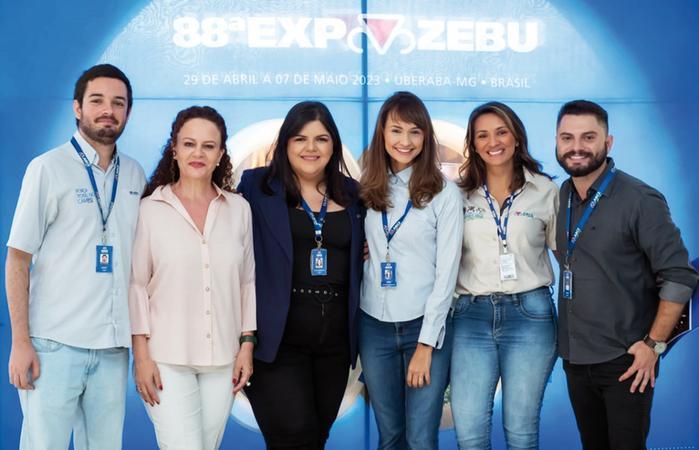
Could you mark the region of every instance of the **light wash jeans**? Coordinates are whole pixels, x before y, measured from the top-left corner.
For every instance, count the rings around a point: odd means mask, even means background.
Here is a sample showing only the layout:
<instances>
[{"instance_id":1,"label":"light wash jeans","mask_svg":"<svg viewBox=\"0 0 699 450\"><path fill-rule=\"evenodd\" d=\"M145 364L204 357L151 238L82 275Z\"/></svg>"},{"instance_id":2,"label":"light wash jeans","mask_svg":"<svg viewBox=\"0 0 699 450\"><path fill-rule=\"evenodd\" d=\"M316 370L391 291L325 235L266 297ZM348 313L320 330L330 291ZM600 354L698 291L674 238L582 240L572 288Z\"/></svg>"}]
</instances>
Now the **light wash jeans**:
<instances>
[{"instance_id":1,"label":"light wash jeans","mask_svg":"<svg viewBox=\"0 0 699 450\"><path fill-rule=\"evenodd\" d=\"M157 362L163 389L157 392L160 403L153 406L143 402L154 426L159 448L169 450L217 450L220 445L233 402L233 363L223 366L190 366L166 364Z\"/></svg>"},{"instance_id":2,"label":"light wash jeans","mask_svg":"<svg viewBox=\"0 0 699 450\"><path fill-rule=\"evenodd\" d=\"M379 432L379 450L436 450L438 446L438 430L444 404L444 394L448 382L451 347L451 319L447 319L445 338L441 349L433 351L430 370L431 384L420 388L408 388L406 382L406 375L409 362L415 351L422 323L422 317L406 322L382 322L361 311L359 321L359 348L363 372L371 404L374 410Z\"/></svg>"},{"instance_id":3,"label":"light wash jeans","mask_svg":"<svg viewBox=\"0 0 699 450\"><path fill-rule=\"evenodd\" d=\"M451 406L459 448L463 450L491 450L491 436L493 401L497 385L501 380L503 425L508 449L537 449L539 444L539 419L544 391L556 358L556 334L555 311L549 287L545 287L513 295L497 294L479 296L463 295L455 302L453 310L454 339L451 366Z\"/></svg>"},{"instance_id":4,"label":"light wash jeans","mask_svg":"<svg viewBox=\"0 0 699 450\"><path fill-rule=\"evenodd\" d=\"M128 348L116 348L93 350L73 347L43 338L31 338L40 362L40 377L34 381L35 390L18 390L23 417L20 450L66 450L69 446L71 433L74 429L74 445L76 450L98 449L102 450L121 449L128 367Z\"/></svg>"}]
</instances>

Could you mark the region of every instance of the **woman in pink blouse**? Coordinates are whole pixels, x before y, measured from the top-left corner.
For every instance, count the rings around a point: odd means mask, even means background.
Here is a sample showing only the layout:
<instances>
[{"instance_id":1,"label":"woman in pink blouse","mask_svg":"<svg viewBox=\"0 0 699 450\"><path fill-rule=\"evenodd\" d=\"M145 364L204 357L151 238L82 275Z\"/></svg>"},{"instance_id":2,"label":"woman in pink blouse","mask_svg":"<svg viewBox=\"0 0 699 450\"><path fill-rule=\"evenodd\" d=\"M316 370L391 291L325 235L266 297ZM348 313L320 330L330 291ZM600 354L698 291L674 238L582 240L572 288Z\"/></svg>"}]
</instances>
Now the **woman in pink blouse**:
<instances>
[{"instance_id":1,"label":"woman in pink blouse","mask_svg":"<svg viewBox=\"0 0 699 450\"><path fill-rule=\"evenodd\" d=\"M253 332L256 327L255 268L252 244L251 215L248 203L240 196L231 192L231 163L225 147L227 136L224 120L213 108L193 106L177 114L161 159L144 192L134 244L129 303L133 339L134 375L137 389L153 422L159 447L169 449L208 450L218 448L232 404L234 394L244 386L252 373Z\"/></svg>"}]
</instances>

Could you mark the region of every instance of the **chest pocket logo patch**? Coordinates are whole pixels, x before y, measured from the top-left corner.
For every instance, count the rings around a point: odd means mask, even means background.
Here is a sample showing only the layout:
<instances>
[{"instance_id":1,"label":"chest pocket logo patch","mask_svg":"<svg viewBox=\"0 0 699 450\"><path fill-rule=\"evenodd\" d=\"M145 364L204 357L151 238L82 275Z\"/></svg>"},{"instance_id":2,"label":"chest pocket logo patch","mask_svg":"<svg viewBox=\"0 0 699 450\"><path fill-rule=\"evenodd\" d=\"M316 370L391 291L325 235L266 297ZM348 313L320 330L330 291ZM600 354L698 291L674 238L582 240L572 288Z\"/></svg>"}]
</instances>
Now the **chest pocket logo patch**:
<instances>
[{"instance_id":1,"label":"chest pocket logo patch","mask_svg":"<svg viewBox=\"0 0 699 450\"><path fill-rule=\"evenodd\" d=\"M536 219L536 217L533 213L526 211L514 211L513 214L514 216L519 217L523 217L531 219Z\"/></svg>"},{"instance_id":2,"label":"chest pocket logo patch","mask_svg":"<svg viewBox=\"0 0 699 450\"><path fill-rule=\"evenodd\" d=\"M94 193L90 190L86 188L76 188L75 191L77 205L78 204L94 203Z\"/></svg>"},{"instance_id":3,"label":"chest pocket logo patch","mask_svg":"<svg viewBox=\"0 0 699 450\"><path fill-rule=\"evenodd\" d=\"M474 206L467 206L464 210L464 220L478 220L484 218L485 210L482 208Z\"/></svg>"}]
</instances>

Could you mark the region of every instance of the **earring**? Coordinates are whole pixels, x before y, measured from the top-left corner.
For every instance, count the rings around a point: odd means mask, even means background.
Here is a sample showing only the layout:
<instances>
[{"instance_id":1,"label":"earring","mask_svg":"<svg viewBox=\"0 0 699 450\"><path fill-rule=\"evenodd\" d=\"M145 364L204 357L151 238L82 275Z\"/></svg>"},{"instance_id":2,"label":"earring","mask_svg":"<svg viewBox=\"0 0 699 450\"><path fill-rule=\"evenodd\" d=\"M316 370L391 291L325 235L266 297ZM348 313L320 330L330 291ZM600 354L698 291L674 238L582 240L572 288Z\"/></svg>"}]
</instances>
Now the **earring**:
<instances>
[{"instance_id":1,"label":"earring","mask_svg":"<svg viewBox=\"0 0 699 450\"><path fill-rule=\"evenodd\" d=\"M177 166L176 159L173 151L173 157L171 160L169 169L170 171L171 176L171 180L172 182L176 181L177 175Z\"/></svg>"}]
</instances>

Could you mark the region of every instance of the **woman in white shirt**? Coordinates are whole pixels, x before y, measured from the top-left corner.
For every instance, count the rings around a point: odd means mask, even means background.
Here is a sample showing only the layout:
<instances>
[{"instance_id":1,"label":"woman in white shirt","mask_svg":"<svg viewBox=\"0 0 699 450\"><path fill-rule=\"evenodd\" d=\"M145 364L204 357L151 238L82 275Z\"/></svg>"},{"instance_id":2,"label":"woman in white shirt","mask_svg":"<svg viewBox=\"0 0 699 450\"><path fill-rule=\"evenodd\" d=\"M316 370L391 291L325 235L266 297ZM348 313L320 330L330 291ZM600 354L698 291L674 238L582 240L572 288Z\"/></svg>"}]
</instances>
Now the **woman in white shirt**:
<instances>
[{"instance_id":1,"label":"woman in white shirt","mask_svg":"<svg viewBox=\"0 0 699 450\"><path fill-rule=\"evenodd\" d=\"M227 136L224 120L214 108L193 106L178 113L159 163L146 187L141 204L133 251L129 306L132 329L135 383L154 426L159 447L165 449L213 450L218 448L229 416L234 394L244 387L252 372L253 331L256 327L255 272L252 239L252 219L249 205L241 196L231 192L231 163L225 147Z\"/></svg>"},{"instance_id":2,"label":"woman in white shirt","mask_svg":"<svg viewBox=\"0 0 699 450\"><path fill-rule=\"evenodd\" d=\"M370 257L365 263L360 302L359 347L364 375L379 431L379 449L419 448L436 450L451 349L451 327L448 319L458 267L462 230L462 201L457 187L442 176L437 163L437 145L429 113L420 99L409 92L398 92L387 99L380 110L373 138L365 154L360 193L368 209L365 224Z\"/></svg>"},{"instance_id":3,"label":"woman in white shirt","mask_svg":"<svg viewBox=\"0 0 699 450\"><path fill-rule=\"evenodd\" d=\"M548 249L555 249L555 220L558 203L558 189L529 153L526 132L521 120L508 106L495 101L478 106L470 115L467 132L465 153L468 159L461 168L461 184L464 200L464 239L456 292L461 295L455 303L453 313L454 341L451 365L451 404L459 449L489 449L493 400L499 381L503 394L503 421L508 449L538 449L539 417L545 387L556 358L555 312L550 287L554 280Z\"/></svg>"}]
</instances>

